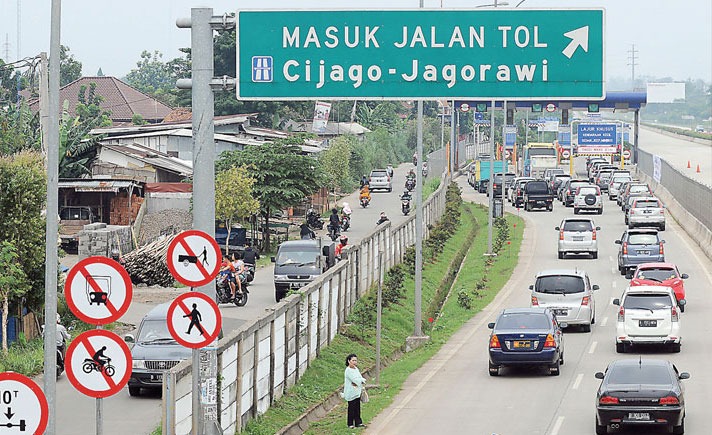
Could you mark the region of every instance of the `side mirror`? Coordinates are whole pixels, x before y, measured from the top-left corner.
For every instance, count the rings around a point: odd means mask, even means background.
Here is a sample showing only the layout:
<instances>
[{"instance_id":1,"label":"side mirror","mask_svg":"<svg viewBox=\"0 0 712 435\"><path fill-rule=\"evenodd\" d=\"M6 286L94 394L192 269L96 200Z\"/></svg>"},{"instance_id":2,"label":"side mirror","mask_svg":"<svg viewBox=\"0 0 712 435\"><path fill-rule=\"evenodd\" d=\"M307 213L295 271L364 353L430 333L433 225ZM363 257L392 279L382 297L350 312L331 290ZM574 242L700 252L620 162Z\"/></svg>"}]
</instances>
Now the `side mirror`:
<instances>
[{"instance_id":1,"label":"side mirror","mask_svg":"<svg viewBox=\"0 0 712 435\"><path fill-rule=\"evenodd\" d=\"M533 285L529 285L529 290L534 290L534 286Z\"/></svg>"},{"instance_id":2,"label":"side mirror","mask_svg":"<svg viewBox=\"0 0 712 435\"><path fill-rule=\"evenodd\" d=\"M680 372L679 379L682 380L688 379L690 378L690 374L687 372L682 372L681 374Z\"/></svg>"},{"instance_id":3,"label":"side mirror","mask_svg":"<svg viewBox=\"0 0 712 435\"><path fill-rule=\"evenodd\" d=\"M615 240L614 243L617 244L622 244L622 241L620 240Z\"/></svg>"},{"instance_id":4,"label":"side mirror","mask_svg":"<svg viewBox=\"0 0 712 435\"><path fill-rule=\"evenodd\" d=\"M613 305L620 306L620 299L617 298L612 301Z\"/></svg>"},{"instance_id":5,"label":"side mirror","mask_svg":"<svg viewBox=\"0 0 712 435\"><path fill-rule=\"evenodd\" d=\"M276 261L276 257L272 256L273 257L270 257L271 262L275 263Z\"/></svg>"},{"instance_id":6,"label":"side mirror","mask_svg":"<svg viewBox=\"0 0 712 435\"><path fill-rule=\"evenodd\" d=\"M602 379L600 380L604 379L604 373L600 372L596 372L594 376L595 376L596 379Z\"/></svg>"},{"instance_id":7,"label":"side mirror","mask_svg":"<svg viewBox=\"0 0 712 435\"><path fill-rule=\"evenodd\" d=\"M684 273L681 275L681 279L688 279L689 277L689 275L685 273Z\"/></svg>"},{"instance_id":8,"label":"side mirror","mask_svg":"<svg viewBox=\"0 0 712 435\"><path fill-rule=\"evenodd\" d=\"M556 226L558 227L555 227L555 230L560 231L560 227Z\"/></svg>"},{"instance_id":9,"label":"side mirror","mask_svg":"<svg viewBox=\"0 0 712 435\"><path fill-rule=\"evenodd\" d=\"M135 343L135 337L131 334L126 334L124 337L125 342L130 343Z\"/></svg>"},{"instance_id":10,"label":"side mirror","mask_svg":"<svg viewBox=\"0 0 712 435\"><path fill-rule=\"evenodd\" d=\"M678 305L681 307L685 306L686 304L686 300L684 299L682 299L678 301Z\"/></svg>"},{"instance_id":11,"label":"side mirror","mask_svg":"<svg viewBox=\"0 0 712 435\"><path fill-rule=\"evenodd\" d=\"M595 228L597 231L602 229L601 228L600 226L596 226Z\"/></svg>"},{"instance_id":12,"label":"side mirror","mask_svg":"<svg viewBox=\"0 0 712 435\"><path fill-rule=\"evenodd\" d=\"M493 322L489 322L491 323L488 323L487 327L490 329L494 329L495 323Z\"/></svg>"},{"instance_id":13,"label":"side mirror","mask_svg":"<svg viewBox=\"0 0 712 435\"><path fill-rule=\"evenodd\" d=\"M667 242L665 240L661 240L661 241L659 242L663 244Z\"/></svg>"},{"instance_id":14,"label":"side mirror","mask_svg":"<svg viewBox=\"0 0 712 435\"><path fill-rule=\"evenodd\" d=\"M599 285L595 285L595 283L592 287L593 290L598 290L600 289Z\"/></svg>"}]
</instances>

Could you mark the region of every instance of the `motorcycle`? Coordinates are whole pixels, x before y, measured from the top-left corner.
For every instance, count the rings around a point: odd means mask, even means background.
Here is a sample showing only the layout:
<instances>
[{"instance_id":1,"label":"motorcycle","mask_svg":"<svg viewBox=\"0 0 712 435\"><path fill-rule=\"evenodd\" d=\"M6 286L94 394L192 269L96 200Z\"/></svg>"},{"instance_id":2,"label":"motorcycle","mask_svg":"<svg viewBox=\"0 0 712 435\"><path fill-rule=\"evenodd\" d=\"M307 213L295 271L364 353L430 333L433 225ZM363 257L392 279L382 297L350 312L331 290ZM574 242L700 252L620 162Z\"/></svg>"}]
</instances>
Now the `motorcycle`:
<instances>
[{"instance_id":1,"label":"motorcycle","mask_svg":"<svg viewBox=\"0 0 712 435\"><path fill-rule=\"evenodd\" d=\"M405 187L409 192L413 190L416 186L416 182L414 178L408 178L405 183Z\"/></svg>"},{"instance_id":2,"label":"motorcycle","mask_svg":"<svg viewBox=\"0 0 712 435\"><path fill-rule=\"evenodd\" d=\"M348 230L350 226L350 216L345 214L344 214L341 219L341 228L344 232Z\"/></svg>"},{"instance_id":3,"label":"motorcycle","mask_svg":"<svg viewBox=\"0 0 712 435\"><path fill-rule=\"evenodd\" d=\"M311 228L316 229L323 229L324 223L321 217L315 210L311 209L310 209L307 214L307 223Z\"/></svg>"},{"instance_id":4,"label":"motorcycle","mask_svg":"<svg viewBox=\"0 0 712 435\"><path fill-rule=\"evenodd\" d=\"M111 359L107 359L107 360L103 366L90 358L85 358L82 364L82 369L84 373L91 373L92 371L102 372L111 378L115 374L115 370L114 366L110 364Z\"/></svg>"},{"instance_id":5,"label":"motorcycle","mask_svg":"<svg viewBox=\"0 0 712 435\"><path fill-rule=\"evenodd\" d=\"M255 275L255 271L256 269L255 264L249 263L244 263L245 267L246 282L250 284L253 280Z\"/></svg>"},{"instance_id":6,"label":"motorcycle","mask_svg":"<svg viewBox=\"0 0 712 435\"><path fill-rule=\"evenodd\" d=\"M242 287L242 295L236 290L234 301L232 298L231 291L228 279L228 273L219 273L216 279L216 301L218 304L225 303L233 303L237 306L243 306L247 304L249 291L247 279L241 281Z\"/></svg>"},{"instance_id":7,"label":"motorcycle","mask_svg":"<svg viewBox=\"0 0 712 435\"><path fill-rule=\"evenodd\" d=\"M410 199L402 199L402 212L404 215L408 215L410 210Z\"/></svg>"},{"instance_id":8,"label":"motorcycle","mask_svg":"<svg viewBox=\"0 0 712 435\"><path fill-rule=\"evenodd\" d=\"M366 208L369 204L370 200L369 201L368 197L361 197L360 200L360 204L362 208Z\"/></svg>"},{"instance_id":9,"label":"motorcycle","mask_svg":"<svg viewBox=\"0 0 712 435\"><path fill-rule=\"evenodd\" d=\"M328 229L329 233L328 234L331 240L334 241L340 236L340 230L339 226L336 226L328 225Z\"/></svg>"}]
</instances>

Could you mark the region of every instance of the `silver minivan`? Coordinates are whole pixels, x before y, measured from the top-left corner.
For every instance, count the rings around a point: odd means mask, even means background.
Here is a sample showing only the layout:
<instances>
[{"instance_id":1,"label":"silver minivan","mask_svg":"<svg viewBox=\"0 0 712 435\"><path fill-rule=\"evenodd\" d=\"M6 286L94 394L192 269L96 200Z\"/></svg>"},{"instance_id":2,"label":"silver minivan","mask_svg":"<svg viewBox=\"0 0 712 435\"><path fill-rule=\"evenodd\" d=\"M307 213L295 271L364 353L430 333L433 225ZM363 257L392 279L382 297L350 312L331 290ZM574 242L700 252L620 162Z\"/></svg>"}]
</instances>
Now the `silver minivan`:
<instances>
[{"instance_id":1,"label":"silver minivan","mask_svg":"<svg viewBox=\"0 0 712 435\"><path fill-rule=\"evenodd\" d=\"M584 332L589 332L596 319L594 291L599 289L599 285L591 285L588 273L579 269L557 269L539 272L535 278L535 283L529 286L531 293L530 307L536 306L548 308L553 312L559 322L571 325L580 325Z\"/></svg>"},{"instance_id":2,"label":"silver minivan","mask_svg":"<svg viewBox=\"0 0 712 435\"><path fill-rule=\"evenodd\" d=\"M562 259L568 254L588 254L594 259L598 258L597 239L597 231L601 229L595 225L594 221L590 218L566 218L561 221L560 226L555 227L555 230L559 231L558 250L558 258Z\"/></svg>"}]
</instances>

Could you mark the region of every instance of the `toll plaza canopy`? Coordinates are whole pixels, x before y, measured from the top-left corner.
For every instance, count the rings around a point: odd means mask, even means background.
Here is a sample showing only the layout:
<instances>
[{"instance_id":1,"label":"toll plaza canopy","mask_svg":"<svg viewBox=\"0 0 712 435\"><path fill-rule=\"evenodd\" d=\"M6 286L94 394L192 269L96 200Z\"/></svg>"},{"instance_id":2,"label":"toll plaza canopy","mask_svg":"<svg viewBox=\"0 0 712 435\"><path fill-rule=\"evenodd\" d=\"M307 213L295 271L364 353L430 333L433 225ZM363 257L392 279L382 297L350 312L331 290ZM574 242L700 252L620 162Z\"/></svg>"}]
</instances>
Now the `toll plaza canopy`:
<instances>
[{"instance_id":1,"label":"toll plaza canopy","mask_svg":"<svg viewBox=\"0 0 712 435\"><path fill-rule=\"evenodd\" d=\"M511 109L515 107L519 109L531 108L538 106L542 111L546 111L548 105L553 104L553 110L561 109L582 110L587 110L593 105L597 105L597 109L638 110L646 105L647 99L647 92L633 92L611 91L606 93L604 100L547 100L533 101L529 100L525 101L507 101L507 107ZM471 110L476 111L486 111L491 105L491 100L455 100L455 107L460 110L465 111ZM495 107L501 109L503 106L504 101L498 99L495 103Z\"/></svg>"}]
</instances>

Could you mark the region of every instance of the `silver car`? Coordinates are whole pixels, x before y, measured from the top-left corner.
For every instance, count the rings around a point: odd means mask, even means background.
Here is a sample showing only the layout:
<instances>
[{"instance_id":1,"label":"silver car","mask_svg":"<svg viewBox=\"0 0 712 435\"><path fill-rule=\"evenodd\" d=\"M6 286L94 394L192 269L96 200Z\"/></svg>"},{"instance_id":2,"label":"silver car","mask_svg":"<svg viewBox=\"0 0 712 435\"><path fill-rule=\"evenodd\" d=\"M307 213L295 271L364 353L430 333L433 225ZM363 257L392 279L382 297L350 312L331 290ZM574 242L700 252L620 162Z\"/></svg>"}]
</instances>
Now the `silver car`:
<instances>
[{"instance_id":1,"label":"silver car","mask_svg":"<svg viewBox=\"0 0 712 435\"><path fill-rule=\"evenodd\" d=\"M555 229L559 231L558 250L558 258L562 259L568 254L588 254L594 259L598 258L597 239L597 231L601 229L595 225L593 219L589 218L566 218Z\"/></svg>"},{"instance_id":2,"label":"silver car","mask_svg":"<svg viewBox=\"0 0 712 435\"><path fill-rule=\"evenodd\" d=\"M590 332L596 317L594 291L599 289L599 285L591 285L587 272L578 269L567 270L548 270L540 272L536 275L535 284L529 286L531 293L530 305L548 308L553 312L559 322L571 325L580 325L584 332Z\"/></svg>"},{"instance_id":3,"label":"silver car","mask_svg":"<svg viewBox=\"0 0 712 435\"><path fill-rule=\"evenodd\" d=\"M652 227L657 227L661 231L665 231L665 213L664 206L658 198L652 197L632 197L633 201L631 206L628 210L628 217L627 221L629 229L637 226Z\"/></svg>"},{"instance_id":4,"label":"silver car","mask_svg":"<svg viewBox=\"0 0 712 435\"><path fill-rule=\"evenodd\" d=\"M609 182L608 193L609 200L613 200L617 198L619 194L620 188L623 182L633 180L629 175L625 175L621 174L622 175L613 175Z\"/></svg>"},{"instance_id":5,"label":"silver car","mask_svg":"<svg viewBox=\"0 0 712 435\"><path fill-rule=\"evenodd\" d=\"M372 190L380 189L384 189L391 193L392 189L391 179L385 169L377 169L371 171L369 178L369 189Z\"/></svg>"}]
</instances>

